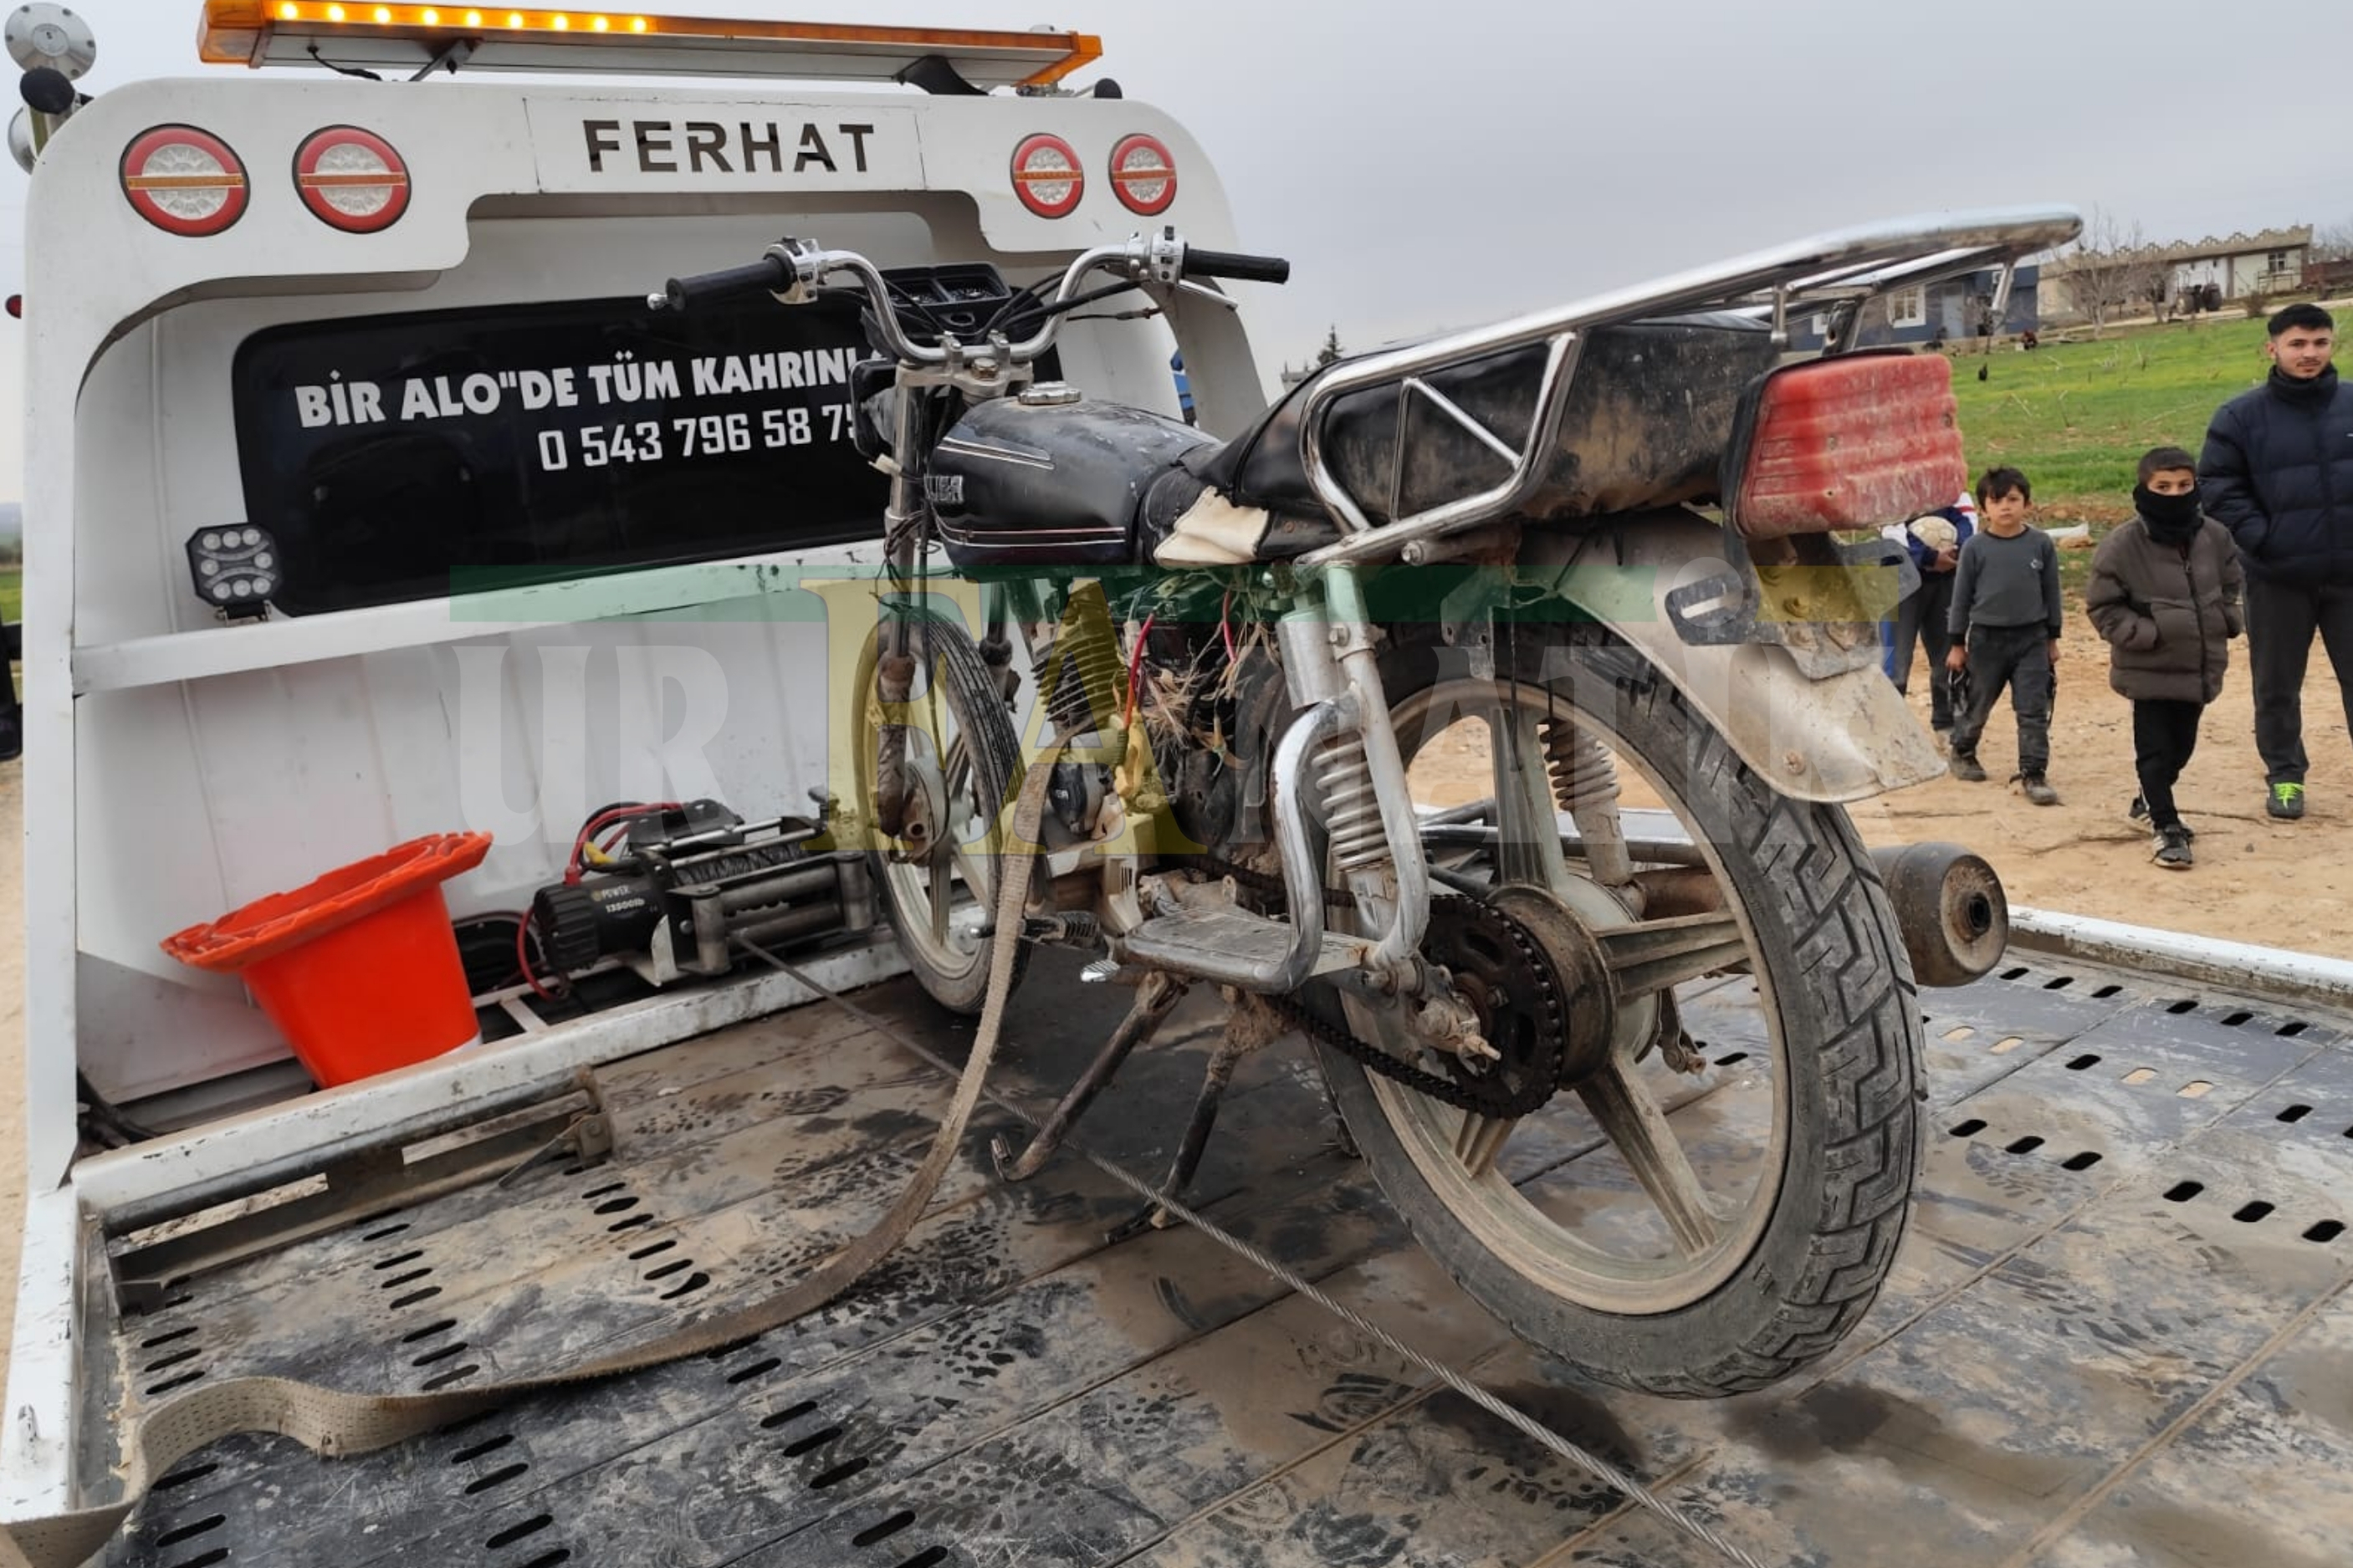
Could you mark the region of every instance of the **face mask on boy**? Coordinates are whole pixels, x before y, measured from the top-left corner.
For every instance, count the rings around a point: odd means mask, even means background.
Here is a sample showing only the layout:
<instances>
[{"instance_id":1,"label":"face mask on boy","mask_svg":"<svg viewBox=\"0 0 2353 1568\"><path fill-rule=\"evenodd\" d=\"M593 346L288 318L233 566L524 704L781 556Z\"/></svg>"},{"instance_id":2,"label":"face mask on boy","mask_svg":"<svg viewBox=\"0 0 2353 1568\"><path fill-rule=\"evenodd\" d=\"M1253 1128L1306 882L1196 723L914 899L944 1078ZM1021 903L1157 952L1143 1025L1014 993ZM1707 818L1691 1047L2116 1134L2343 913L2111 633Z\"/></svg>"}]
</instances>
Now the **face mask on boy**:
<instances>
[{"instance_id":1,"label":"face mask on boy","mask_svg":"<svg viewBox=\"0 0 2353 1568\"><path fill-rule=\"evenodd\" d=\"M2147 523L2151 536L2165 542L2178 542L2193 536L2200 520L2200 500L2195 491L2182 494L2159 494L2140 484L2133 491L2136 506Z\"/></svg>"}]
</instances>

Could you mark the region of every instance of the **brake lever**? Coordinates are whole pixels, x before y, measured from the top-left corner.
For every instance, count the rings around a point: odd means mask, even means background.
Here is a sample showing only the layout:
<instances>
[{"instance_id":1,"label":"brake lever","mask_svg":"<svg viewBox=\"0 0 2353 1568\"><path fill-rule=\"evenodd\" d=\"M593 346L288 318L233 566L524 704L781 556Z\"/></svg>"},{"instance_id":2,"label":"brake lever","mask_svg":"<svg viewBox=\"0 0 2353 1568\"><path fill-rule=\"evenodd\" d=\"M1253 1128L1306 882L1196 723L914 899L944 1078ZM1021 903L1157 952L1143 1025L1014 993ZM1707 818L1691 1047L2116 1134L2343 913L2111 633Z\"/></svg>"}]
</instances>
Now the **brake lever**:
<instances>
[{"instance_id":1,"label":"brake lever","mask_svg":"<svg viewBox=\"0 0 2353 1568\"><path fill-rule=\"evenodd\" d=\"M1229 310L1239 311L1239 302L1221 291L1189 280L1178 279L1175 286L1177 289L1194 294L1210 300Z\"/></svg>"}]
</instances>

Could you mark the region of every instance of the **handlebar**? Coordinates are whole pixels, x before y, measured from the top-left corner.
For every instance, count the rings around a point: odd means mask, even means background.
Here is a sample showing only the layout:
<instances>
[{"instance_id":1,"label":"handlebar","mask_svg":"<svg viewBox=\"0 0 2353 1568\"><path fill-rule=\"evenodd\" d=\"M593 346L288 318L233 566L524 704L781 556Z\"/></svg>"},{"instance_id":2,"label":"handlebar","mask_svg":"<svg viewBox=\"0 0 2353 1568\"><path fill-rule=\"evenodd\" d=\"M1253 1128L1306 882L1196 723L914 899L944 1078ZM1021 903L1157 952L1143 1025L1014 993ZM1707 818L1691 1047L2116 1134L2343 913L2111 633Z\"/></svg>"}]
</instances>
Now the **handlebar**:
<instances>
[{"instance_id":1,"label":"handlebar","mask_svg":"<svg viewBox=\"0 0 2353 1568\"><path fill-rule=\"evenodd\" d=\"M874 307L871 315L893 355L905 364L944 365L963 349L913 342L890 304L891 291L873 263L856 252L824 250L809 240L787 238L770 247L756 264L669 280L663 291L648 297L650 309L684 310L692 305L762 292L775 293L787 303L805 303L827 278L847 272ZM1034 336L1007 344L1006 352L1014 363L1033 361L1050 350L1063 322L1058 309L1075 298L1084 279L1097 270L1121 271L1132 284L1148 280L1223 298L1187 281L1192 279L1225 279L1282 284L1289 279L1291 264L1282 258L1192 248L1171 227L1158 236L1138 235L1121 244L1084 251L1071 262L1051 296L1040 302L1047 318Z\"/></svg>"},{"instance_id":2,"label":"handlebar","mask_svg":"<svg viewBox=\"0 0 2353 1568\"><path fill-rule=\"evenodd\" d=\"M770 252L753 264L697 275L669 279L659 299L665 308L682 312L695 303L707 304L762 292L779 292L791 288L795 280L794 270L786 259Z\"/></svg>"},{"instance_id":3,"label":"handlebar","mask_svg":"<svg viewBox=\"0 0 2353 1568\"><path fill-rule=\"evenodd\" d=\"M1183 268L1185 276L1282 284L1289 282L1291 265L1286 259L1240 253L1229 253L1188 247L1184 253Z\"/></svg>"}]
</instances>

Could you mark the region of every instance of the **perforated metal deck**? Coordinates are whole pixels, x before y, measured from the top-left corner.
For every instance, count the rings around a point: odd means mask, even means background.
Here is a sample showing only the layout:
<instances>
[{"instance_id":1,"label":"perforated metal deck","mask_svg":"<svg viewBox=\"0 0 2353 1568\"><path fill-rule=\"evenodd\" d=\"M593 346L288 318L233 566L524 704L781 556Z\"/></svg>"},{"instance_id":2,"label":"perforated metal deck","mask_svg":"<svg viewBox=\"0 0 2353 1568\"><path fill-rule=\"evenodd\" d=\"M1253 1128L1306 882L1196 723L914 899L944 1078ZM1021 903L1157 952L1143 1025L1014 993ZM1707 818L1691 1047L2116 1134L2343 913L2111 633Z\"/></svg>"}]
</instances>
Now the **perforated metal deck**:
<instances>
[{"instance_id":1,"label":"perforated metal deck","mask_svg":"<svg viewBox=\"0 0 2353 1568\"><path fill-rule=\"evenodd\" d=\"M1932 1121L1926 1187L1893 1282L1862 1328L1825 1363L1767 1394L1706 1405L1646 1399L1589 1386L1517 1345L1405 1240L1363 1169L1332 1147L1320 1085L1294 1041L1246 1062L1196 1189L1207 1207L1367 1314L1710 1518L1767 1563L2325 1566L2347 1562L2353 1461L2353 1055L2345 1021L2172 991L2122 973L2019 965L1965 991L1927 994ZM922 1568L956 1564L1705 1564L1710 1556L1187 1230L1104 1243L1133 1201L1073 1159L1016 1188L987 1172L988 1117L911 1247L848 1301L738 1351L510 1409L391 1452L330 1464L277 1438L227 1441L172 1473L105 1561L150 1568L419 1563L467 1568L720 1564ZM603 1071L621 1152L609 1166L467 1191L205 1278L113 1336L122 1397L135 1408L191 1380L266 1369L364 1389L442 1386L552 1366L699 1306L754 1297L869 1223L906 1177L946 1096L941 1076L837 1009L821 1005L718 1034ZM1146 1173L1163 1169L1218 1023L1193 1001L1090 1117L1081 1139ZM1073 1075L1127 1000L1042 959L1016 1005L1004 1081L1044 1099ZM1709 1115L1708 1083L1742 1071L1756 1035L1737 984L1687 994L1686 1016L1714 1063L1678 1117ZM956 1054L963 1040L908 986L860 1000ZM1529 1178L1575 1178L1576 1156Z\"/></svg>"}]
</instances>

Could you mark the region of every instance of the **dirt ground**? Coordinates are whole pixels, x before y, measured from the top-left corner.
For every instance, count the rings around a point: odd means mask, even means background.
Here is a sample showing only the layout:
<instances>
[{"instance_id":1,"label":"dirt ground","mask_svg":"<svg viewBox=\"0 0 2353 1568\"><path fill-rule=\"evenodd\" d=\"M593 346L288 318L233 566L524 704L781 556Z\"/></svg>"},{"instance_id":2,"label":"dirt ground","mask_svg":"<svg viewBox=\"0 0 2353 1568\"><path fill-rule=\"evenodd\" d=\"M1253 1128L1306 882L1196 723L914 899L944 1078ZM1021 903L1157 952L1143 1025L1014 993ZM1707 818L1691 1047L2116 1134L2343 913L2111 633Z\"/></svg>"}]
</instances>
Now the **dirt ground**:
<instances>
[{"instance_id":1,"label":"dirt ground","mask_svg":"<svg viewBox=\"0 0 2353 1568\"><path fill-rule=\"evenodd\" d=\"M1992 782L1973 785L1947 778L1891 795L1855 811L1865 837L1874 845L1936 837L1968 844L1994 862L2013 903L2264 945L2353 959L2353 751L2337 684L2316 645L2304 691L2304 734L2311 767L2306 819L2282 824L2265 815L2263 770L2253 742L2252 695L2242 641L2232 646L2232 666L2221 698L2206 714L2198 750L2175 794L2186 823L2196 831L2196 866L2188 872L2165 871L2149 863L2149 836L2123 815L2135 792L2129 704L2107 687L2106 647L2078 615L2068 626L2059 671L2050 779L2063 804L2037 809L2004 784L2016 758L2016 729L2006 707L1997 709L1978 750ZM1915 669L1913 700L1926 721L1925 684Z\"/></svg>"},{"instance_id":2,"label":"dirt ground","mask_svg":"<svg viewBox=\"0 0 2353 1568\"><path fill-rule=\"evenodd\" d=\"M2149 862L2150 836L2124 815L2135 792L2129 704L2107 687L2105 647L2078 613L2067 626L2059 669L2049 779L2063 799L2058 806L2036 808L2005 781L2015 768L2017 729L2006 702L1996 710L1978 751L1992 783L1972 784L1944 778L1852 808L1866 841L1877 845L1936 838L1963 843L1994 863L2013 904L2353 959L2353 752L2337 685L2316 645L2304 695L2305 741L2311 762L2307 817L2294 825L2272 821L2263 811L2263 772L2254 748L2243 642L2235 644L2225 691L2205 718L2198 751L2176 793L2185 820L2197 833L2195 867L2188 872L2164 871ZM1418 800L1454 805L1490 794L1482 731L1461 725L1435 740L1413 770ZM1917 661L1909 685L1923 724L1928 720L1925 658ZM1623 791L1628 804L1657 804L1634 780Z\"/></svg>"}]
</instances>

